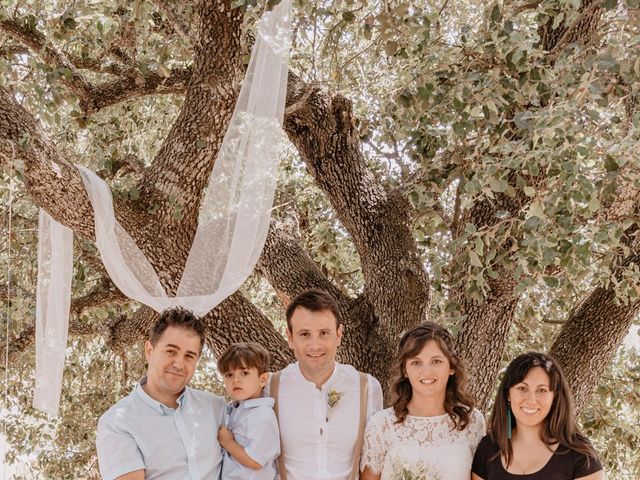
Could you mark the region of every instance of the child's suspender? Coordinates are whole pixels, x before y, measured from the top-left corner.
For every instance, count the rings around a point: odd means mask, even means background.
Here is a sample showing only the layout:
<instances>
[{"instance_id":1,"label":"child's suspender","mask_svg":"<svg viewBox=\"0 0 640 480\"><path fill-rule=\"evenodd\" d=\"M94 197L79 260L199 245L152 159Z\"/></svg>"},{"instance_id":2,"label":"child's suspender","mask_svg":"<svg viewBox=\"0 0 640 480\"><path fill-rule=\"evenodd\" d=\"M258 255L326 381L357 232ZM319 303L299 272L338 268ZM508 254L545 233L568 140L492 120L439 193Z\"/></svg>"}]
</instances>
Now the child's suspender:
<instances>
[{"instance_id":1,"label":"child's suspender","mask_svg":"<svg viewBox=\"0 0 640 480\"><path fill-rule=\"evenodd\" d=\"M358 372L360 381L360 410L358 432L357 438L354 450L352 469L350 480L356 480L359 476L359 460L362 447L367 416L368 400L368 379L366 374L362 372ZM274 400L274 411L278 420L278 400L281 371L272 373L270 387L270 395ZM278 468L280 480L287 480L284 453L281 440L281 452L278 458Z\"/></svg>"}]
</instances>

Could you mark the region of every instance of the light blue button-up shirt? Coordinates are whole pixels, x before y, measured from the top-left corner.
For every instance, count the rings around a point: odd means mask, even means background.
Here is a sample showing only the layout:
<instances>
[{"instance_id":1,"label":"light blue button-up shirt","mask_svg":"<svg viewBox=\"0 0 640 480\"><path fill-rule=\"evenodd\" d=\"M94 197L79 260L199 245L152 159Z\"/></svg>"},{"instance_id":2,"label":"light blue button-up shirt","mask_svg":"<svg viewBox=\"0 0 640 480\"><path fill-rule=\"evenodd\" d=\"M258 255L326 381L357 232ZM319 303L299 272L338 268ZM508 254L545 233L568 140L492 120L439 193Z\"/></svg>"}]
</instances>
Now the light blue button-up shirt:
<instances>
[{"instance_id":1,"label":"light blue button-up shirt","mask_svg":"<svg viewBox=\"0 0 640 480\"><path fill-rule=\"evenodd\" d=\"M225 452L221 480L273 480L276 475L276 460L280 453L280 441L278 423L273 409L274 399L263 397L230 404L227 427L233 434L235 440L253 460L262 465L262 469L254 470L242 465Z\"/></svg>"},{"instance_id":2,"label":"light blue button-up shirt","mask_svg":"<svg viewBox=\"0 0 640 480\"><path fill-rule=\"evenodd\" d=\"M225 402L222 397L187 387L177 401L178 406L175 410L151 398L142 388L146 381L146 376L128 396L116 403L99 419L96 443L100 472L104 480L112 480L129 472L145 469L145 480L218 480L221 469L222 452L217 440L218 429L224 418Z\"/></svg>"}]
</instances>

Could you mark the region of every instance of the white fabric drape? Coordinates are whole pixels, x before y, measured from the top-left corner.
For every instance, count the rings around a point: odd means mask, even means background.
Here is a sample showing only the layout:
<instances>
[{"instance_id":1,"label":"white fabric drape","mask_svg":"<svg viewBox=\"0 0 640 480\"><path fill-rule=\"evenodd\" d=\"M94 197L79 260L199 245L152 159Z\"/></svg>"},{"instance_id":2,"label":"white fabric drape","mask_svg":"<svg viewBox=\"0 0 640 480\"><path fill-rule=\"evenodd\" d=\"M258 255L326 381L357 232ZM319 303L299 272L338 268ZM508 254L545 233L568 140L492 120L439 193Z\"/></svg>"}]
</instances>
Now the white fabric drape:
<instances>
[{"instance_id":1,"label":"white fabric drape","mask_svg":"<svg viewBox=\"0 0 640 480\"><path fill-rule=\"evenodd\" d=\"M96 243L106 270L118 288L126 295L160 312L169 307L182 306L191 310L197 315L204 315L239 288L254 268L266 240L277 176L286 90L291 29L290 22L291 0L283 0L274 10L265 14L259 23L255 43L236 106L209 180L200 211L198 226L176 296L167 295L154 268L130 236L115 219L111 193L105 182L87 168L77 165L95 213Z\"/></svg>"},{"instance_id":2,"label":"white fabric drape","mask_svg":"<svg viewBox=\"0 0 640 480\"><path fill-rule=\"evenodd\" d=\"M38 276L36 295L36 360L34 406L52 416L57 415L61 390L66 348L70 305L73 259L73 235L71 230L52 219L44 210L40 209L39 215Z\"/></svg>"}]
</instances>

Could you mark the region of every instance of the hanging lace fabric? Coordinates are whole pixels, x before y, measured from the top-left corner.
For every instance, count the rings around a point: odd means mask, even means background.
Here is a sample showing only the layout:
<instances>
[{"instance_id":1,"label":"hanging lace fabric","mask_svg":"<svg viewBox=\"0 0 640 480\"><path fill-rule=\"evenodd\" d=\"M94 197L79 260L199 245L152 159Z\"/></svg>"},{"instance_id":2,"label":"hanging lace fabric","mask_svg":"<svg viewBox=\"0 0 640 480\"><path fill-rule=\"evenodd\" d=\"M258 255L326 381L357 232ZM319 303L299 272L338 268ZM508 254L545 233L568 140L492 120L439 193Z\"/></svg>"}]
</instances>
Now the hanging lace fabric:
<instances>
[{"instance_id":1,"label":"hanging lace fabric","mask_svg":"<svg viewBox=\"0 0 640 480\"><path fill-rule=\"evenodd\" d=\"M160 312L166 308L182 306L191 310L197 315L204 315L239 288L254 268L267 236L277 177L286 91L291 31L291 0L282 0L280 4L261 18L250 60L234 111L210 177L200 210L198 228L175 296L169 296L165 291L153 267L134 241L115 218L110 190L104 181L87 168L77 165L94 211L96 243L106 270L117 287L126 295ZM33 403L40 409L46 404L58 406L63 372L36 371L36 384L49 386L50 398ZM60 336L60 330L48 330L49 320L35 334L49 350L42 354L64 360L64 348L60 349L61 337L54 341L50 339L53 334Z\"/></svg>"},{"instance_id":2,"label":"hanging lace fabric","mask_svg":"<svg viewBox=\"0 0 640 480\"><path fill-rule=\"evenodd\" d=\"M39 215L38 272L38 279L36 291L36 354L35 385L33 405L51 416L57 414L61 392L67 339L73 265L73 234L71 230L52 219L44 210L40 209Z\"/></svg>"}]
</instances>

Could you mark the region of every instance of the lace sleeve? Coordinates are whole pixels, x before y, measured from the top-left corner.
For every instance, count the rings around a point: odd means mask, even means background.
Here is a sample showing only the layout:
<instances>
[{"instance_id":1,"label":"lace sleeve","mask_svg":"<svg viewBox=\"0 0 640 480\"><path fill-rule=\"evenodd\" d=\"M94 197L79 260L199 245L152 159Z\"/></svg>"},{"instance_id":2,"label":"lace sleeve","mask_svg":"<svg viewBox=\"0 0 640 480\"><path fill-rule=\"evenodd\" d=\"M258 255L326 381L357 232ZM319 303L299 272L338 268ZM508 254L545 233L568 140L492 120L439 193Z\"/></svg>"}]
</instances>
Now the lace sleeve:
<instances>
[{"instance_id":1,"label":"lace sleeve","mask_svg":"<svg viewBox=\"0 0 640 480\"><path fill-rule=\"evenodd\" d=\"M470 429L470 441L471 445L472 453L477 449L479 443L486 433L486 423L484 417L480 411L475 408L472 413L473 417L472 423L469 427Z\"/></svg>"},{"instance_id":2,"label":"lace sleeve","mask_svg":"<svg viewBox=\"0 0 640 480\"><path fill-rule=\"evenodd\" d=\"M364 435L363 446L360 462L360 471L364 471L365 467L369 467L373 474L379 475L382 471L385 455L384 436L383 434L384 430L385 411L380 411L372 416L367 424Z\"/></svg>"}]
</instances>

